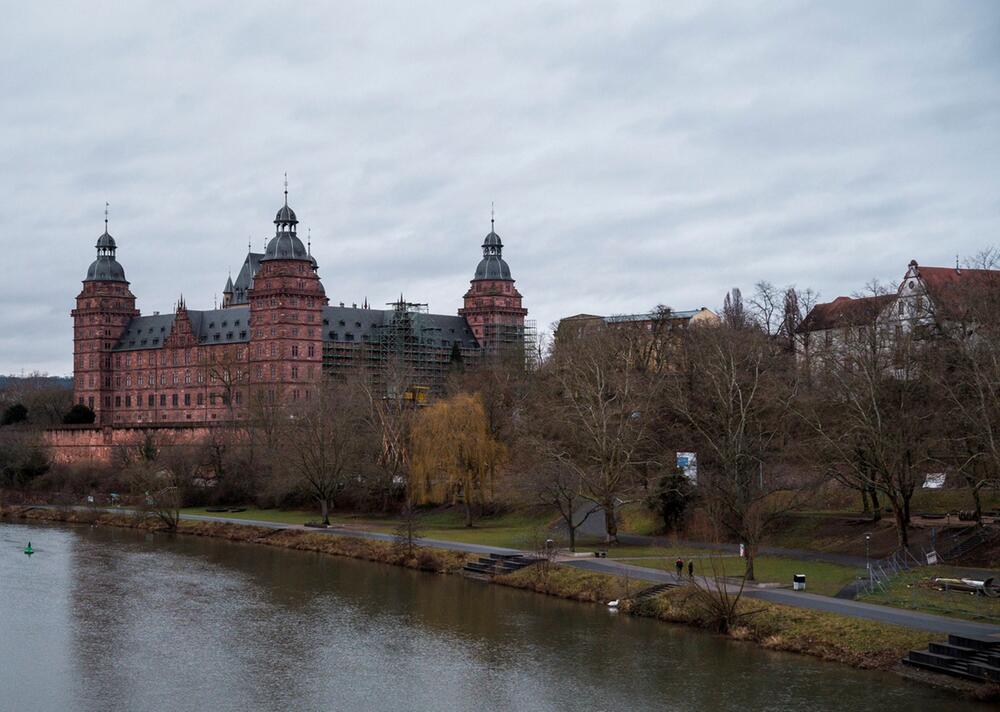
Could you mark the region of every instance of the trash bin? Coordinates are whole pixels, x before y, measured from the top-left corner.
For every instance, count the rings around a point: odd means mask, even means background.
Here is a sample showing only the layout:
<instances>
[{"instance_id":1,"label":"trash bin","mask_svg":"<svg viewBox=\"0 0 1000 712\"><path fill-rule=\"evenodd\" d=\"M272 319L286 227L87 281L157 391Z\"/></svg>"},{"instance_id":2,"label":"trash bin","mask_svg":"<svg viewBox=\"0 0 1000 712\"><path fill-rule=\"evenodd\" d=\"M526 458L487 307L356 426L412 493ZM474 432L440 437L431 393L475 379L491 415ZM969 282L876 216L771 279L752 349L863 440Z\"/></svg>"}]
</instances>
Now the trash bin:
<instances>
[{"instance_id":1,"label":"trash bin","mask_svg":"<svg viewBox=\"0 0 1000 712\"><path fill-rule=\"evenodd\" d=\"M806 589L806 576L803 574L793 574L793 590L798 591L802 591Z\"/></svg>"}]
</instances>

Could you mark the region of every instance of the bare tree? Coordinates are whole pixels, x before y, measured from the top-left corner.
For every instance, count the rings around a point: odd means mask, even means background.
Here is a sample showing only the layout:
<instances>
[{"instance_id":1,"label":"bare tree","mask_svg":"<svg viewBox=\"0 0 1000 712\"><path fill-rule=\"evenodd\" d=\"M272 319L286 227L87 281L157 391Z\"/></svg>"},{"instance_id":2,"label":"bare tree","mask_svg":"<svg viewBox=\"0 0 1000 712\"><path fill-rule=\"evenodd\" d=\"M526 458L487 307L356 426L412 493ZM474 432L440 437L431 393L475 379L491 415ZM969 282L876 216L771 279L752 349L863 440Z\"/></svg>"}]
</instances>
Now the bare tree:
<instances>
[{"instance_id":1,"label":"bare tree","mask_svg":"<svg viewBox=\"0 0 1000 712\"><path fill-rule=\"evenodd\" d=\"M775 336L779 334L783 321L783 290L765 279L755 283L754 292L749 301L749 315L759 328L768 336Z\"/></svg>"},{"instance_id":2,"label":"bare tree","mask_svg":"<svg viewBox=\"0 0 1000 712\"><path fill-rule=\"evenodd\" d=\"M698 484L701 497L713 517L728 533L746 545L746 578L754 579L754 560L761 537L780 516L797 504L803 490L801 478L793 477L785 462L792 428L793 404L797 387L796 376L787 356L762 331L727 325L689 331L685 336L685 355L682 374L668 379L666 401L678 427L677 437L684 438L698 454Z\"/></svg>"},{"instance_id":3,"label":"bare tree","mask_svg":"<svg viewBox=\"0 0 1000 712\"><path fill-rule=\"evenodd\" d=\"M872 328L849 331L823 355L823 368L817 371L810 407L803 411L814 435L813 450L822 467L840 481L863 492L873 489L888 501L894 513L899 546L905 549L909 544L910 502L915 490L936 466L934 454L940 443L941 434L933 404L936 398L926 365L926 352L913 330L897 328L881 316Z\"/></svg>"},{"instance_id":4,"label":"bare tree","mask_svg":"<svg viewBox=\"0 0 1000 712\"><path fill-rule=\"evenodd\" d=\"M617 511L620 506L638 498L645 476L659 465L655 456L652 432L655 426L658 389L662 380L651 376L642 369L639 357L639 343L627 329L599 328L565 336L545 369L551 400L542 417L552 444L551 457L580 483L579 495L603 508L608 542L617 542Z\"/></svg>"},{"instance_id":5,"label":"bare tree","mask_svg":"<svg viewBox=\"0 0 1000 712\"><path fill-rule=\"evenodd\" d=\"M309 399L289 410L289 416L281 425L276 452L278 456L276 467L292 485L299 487L319 504L324 525L328 525L330 512L337 498L357 477L357 470L360 464L362 445L357 435L362 423L362 414L354 391L337 384L323 384Z\"/></svg>"}]
</instances>

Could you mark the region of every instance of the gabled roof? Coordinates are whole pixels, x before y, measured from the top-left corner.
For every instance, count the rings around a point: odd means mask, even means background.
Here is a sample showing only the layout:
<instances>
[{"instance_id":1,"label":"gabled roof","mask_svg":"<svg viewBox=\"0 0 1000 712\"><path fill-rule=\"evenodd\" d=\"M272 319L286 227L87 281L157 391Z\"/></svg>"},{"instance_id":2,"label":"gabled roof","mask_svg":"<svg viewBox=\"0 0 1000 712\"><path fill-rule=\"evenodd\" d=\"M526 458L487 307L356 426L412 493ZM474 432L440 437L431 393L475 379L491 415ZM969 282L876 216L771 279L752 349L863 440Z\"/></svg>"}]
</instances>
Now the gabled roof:
<instances>
[{"instance_id":1,"label":"gabled roof","mask_svg":"<svg viewBox=\"0 0 1000 712\"><path fill-rule=\"evenodd\" d=\"M798 334L851 326L864 326L873 324L880 313L896 299L896 295L877 295L868 297L856 298L842 296L829 303L818 304L814 306L796 330Z\"/></svg>"},{"instance_id":2,"label":"gabled roof","mask_svg":"<svg viewBox=\"0 0 1000 712\"><path fill-rule=\"evenodd\" d=\"M1000 294L1000 270L935 267L924 267L912 262L910 271L924 283L928 295L934 303L936 309L948 318L961 318L964 312L986 301L993 303Z\"/></svg>"}]
</instances>

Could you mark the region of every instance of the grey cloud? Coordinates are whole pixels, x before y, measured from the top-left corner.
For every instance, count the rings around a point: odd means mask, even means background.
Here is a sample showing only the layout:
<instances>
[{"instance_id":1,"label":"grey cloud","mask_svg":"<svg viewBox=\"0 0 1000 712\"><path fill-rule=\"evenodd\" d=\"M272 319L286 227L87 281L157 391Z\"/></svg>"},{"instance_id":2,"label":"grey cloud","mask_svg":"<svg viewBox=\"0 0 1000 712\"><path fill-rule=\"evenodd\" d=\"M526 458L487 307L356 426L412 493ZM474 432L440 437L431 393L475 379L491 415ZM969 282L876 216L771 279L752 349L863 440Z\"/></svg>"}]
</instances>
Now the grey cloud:
<instances>
[{"instance_id":1,"label":"grey cloud","mask_svg":"<svg viewBox=\"0 0 1000 712\"><path fill-rule=\"evenodd\" d=\"M468 3L275 4L260 0L231 5L137 2L60 7L34 2L13 6L1 32L0 119L0 187L9 204L0 217L5 243L5 279L0 288L0 372L32 368L69 373L72 343L68 313L101 231L106 199L121 260L144 312L169 309L182 290L191 306L207 307L242 261L248 234L257 250L281 201L281 174L289 171L292 204L307 227L330 300L386 302L402 293L445 313L457 308L475 267L493 199L509 262L532 316L544 327L567 313L641 311L661 301L678 308L718 305L726 289L763 279L818 288L826 297L852 293L873 277L892 281L911 258L941 265L996 242L1000 218L996 188L1000 174L1000 9L992 2L924 3L507 3L500 7Z\"/></svg>"}]
</instances>

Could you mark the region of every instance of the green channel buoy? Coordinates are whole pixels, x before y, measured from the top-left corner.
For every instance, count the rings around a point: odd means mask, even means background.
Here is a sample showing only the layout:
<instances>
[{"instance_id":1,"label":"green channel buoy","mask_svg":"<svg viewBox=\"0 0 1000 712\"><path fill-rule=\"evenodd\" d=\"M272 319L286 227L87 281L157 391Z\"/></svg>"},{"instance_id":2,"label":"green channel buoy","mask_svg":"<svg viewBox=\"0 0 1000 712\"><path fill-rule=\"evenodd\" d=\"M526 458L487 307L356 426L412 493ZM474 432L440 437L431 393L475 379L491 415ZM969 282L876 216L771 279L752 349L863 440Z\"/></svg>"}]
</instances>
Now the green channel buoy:
<instances>
[{"instance_id":1,"label":"green channel buoy","mask_svg":"<svg viewBox=\"0 0 1000 712\"><path fill-rule=\"evenodd\" d=\"M27 545L24 549L24 554L28 555L26 556L31 556L34 552L34 551L31 545L30 540Z\"/></svg>"}]
</instances>

